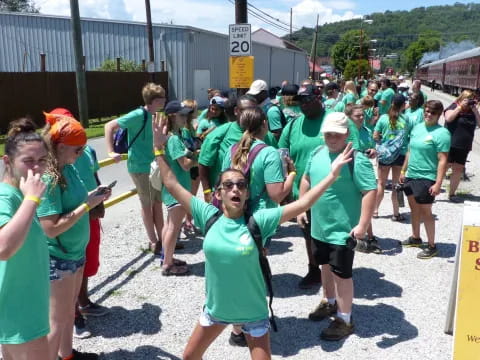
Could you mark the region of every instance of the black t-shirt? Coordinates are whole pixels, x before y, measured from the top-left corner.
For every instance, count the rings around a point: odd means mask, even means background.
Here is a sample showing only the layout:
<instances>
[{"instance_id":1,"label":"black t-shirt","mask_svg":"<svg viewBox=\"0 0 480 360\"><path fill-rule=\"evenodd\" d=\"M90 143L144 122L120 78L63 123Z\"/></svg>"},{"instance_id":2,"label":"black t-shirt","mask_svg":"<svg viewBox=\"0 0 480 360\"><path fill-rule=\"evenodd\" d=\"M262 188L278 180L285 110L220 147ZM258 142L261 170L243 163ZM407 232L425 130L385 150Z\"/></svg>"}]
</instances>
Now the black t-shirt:
<instances>
[{"instance_id":1,"label":"black t-shirt","mask_svg":"<svg viewBox=\"0 0 480 360\"><path fill-rule=\"evenodd\" d=\"M467 112L460 112L455 120L446 124L447 129L449 130L452 136L451 141L451 147L471 151L476 125L476 119L474 114L471 110ZM459 106L455 103L453 103L445 110L455 110Z\"/></svg>"}]
</instances>

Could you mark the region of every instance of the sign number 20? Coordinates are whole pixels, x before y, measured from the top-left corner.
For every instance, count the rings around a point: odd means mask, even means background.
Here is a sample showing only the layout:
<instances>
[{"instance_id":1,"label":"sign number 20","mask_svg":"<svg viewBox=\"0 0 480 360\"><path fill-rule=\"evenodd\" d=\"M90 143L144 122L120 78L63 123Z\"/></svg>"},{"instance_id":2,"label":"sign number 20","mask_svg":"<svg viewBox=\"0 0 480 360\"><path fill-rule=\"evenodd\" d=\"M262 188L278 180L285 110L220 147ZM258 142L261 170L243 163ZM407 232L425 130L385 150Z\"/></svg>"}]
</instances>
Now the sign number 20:
<instances>
[{"instance_id":1,"label":"sign number 20","mask_svg":"<svg viewBox=\"0 0 480 360\"><path fill-rule=\"evenodd\" d=\"M240 41L242 42L236 41L234 41L230 44L232 45L231 52L234 53L240 53L240 52L244 53L248 53L250 49L250 45L249 42L245 41Z\"/></svg>"}]
</instances>

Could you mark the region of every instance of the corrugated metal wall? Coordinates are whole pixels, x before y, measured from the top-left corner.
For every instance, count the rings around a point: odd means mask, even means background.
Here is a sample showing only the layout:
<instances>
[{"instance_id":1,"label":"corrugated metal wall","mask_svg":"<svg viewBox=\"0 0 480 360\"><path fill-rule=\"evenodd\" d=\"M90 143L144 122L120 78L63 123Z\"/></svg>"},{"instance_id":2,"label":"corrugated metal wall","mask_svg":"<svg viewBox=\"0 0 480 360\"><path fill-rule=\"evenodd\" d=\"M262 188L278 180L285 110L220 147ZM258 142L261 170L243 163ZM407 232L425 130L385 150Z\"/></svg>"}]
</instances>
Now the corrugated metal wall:
<instances>
[{"instance_id":1,"label":"corrugated metal wall","mask_svg":"<svg viewBox=\"0 0 480 360\"><path fill-rule=\"evenodd\" d=\"M194 94L193 79L195 69L210 69L210 87L228 89L228 36L192 28L154 25L154 39L156 70L160 70L160 61L165 61L166 69L169 73L169 90L171 98L192 98ZM15 72L40 70L40 53L46 53L46 71L75 71L71 33L71 26L69 18L52 16L0 13L0 71ZM83 42L87 70L93 70L99 67L105 59L119 57L141 63L142 59L148 59L148 47L145 24L138 23L88 19L82 21ZM282 80L298 81L308 75L306 54L255 43L252 50L255 57L255 78L263 78L272 86L280 85Z\"/></svg>"}]
</instances>

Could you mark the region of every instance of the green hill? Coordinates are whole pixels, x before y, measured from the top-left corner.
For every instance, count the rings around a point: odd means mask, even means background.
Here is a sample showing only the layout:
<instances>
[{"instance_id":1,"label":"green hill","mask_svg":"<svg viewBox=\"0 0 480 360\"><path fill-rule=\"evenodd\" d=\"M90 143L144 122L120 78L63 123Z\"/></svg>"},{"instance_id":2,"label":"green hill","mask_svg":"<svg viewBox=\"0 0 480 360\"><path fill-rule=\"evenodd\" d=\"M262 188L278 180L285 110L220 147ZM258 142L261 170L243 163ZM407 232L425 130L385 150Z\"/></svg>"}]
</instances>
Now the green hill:
<instances>
[{"instance_id":1,"label":"green hill","mask_svg":"<svg viewBox=\"0 0 480 360\"><path fill-rule=\"evenodd\" d=\"M363 28L367 36L371 39L377 39L377 55L384 56L391 53L402 54L410 44L418 39L419 34L428 30L440 32L442 44L446 44L450 42L459 42L463 40L470 40L476 44L480 45L480 4L469 4L455 3L454 5L446 6L418 7L410 11L387 11L383 13L373 13L365 17L374 21L372 24L363 23ZM359 19L324 24L318 28L317 56L327 56L331 54L331 48L341 37L347 31L360 29L361 20ZM314 28L304 28L291 34L293 43L311 53ZM284 39L289 39L287 34Z\"/></svg>"}]
</instances>

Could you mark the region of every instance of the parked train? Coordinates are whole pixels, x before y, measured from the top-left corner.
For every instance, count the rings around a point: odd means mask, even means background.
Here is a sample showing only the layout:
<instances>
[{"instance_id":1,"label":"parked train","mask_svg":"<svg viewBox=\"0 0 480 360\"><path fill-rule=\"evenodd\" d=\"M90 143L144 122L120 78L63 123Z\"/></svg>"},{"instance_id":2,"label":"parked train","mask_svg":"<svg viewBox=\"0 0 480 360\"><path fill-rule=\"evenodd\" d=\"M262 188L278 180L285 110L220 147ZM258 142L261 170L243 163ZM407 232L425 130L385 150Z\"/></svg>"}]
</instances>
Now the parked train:
<instances>
[{"instance_id":1,"label":"parked train","mask_svg":"<svg viewBox=\"0 0 480 360\"><path fill-rule=\"evenodd\" d=\"M480 88L480 46L451 56L444 59L425 64L418 67L416 73L416 78L420 79L424 85L431 86L434 79L435 81L435 87L441 89L445 92L452 94L457 94L464 89L468 89L475 90Z\"/></svg>"}]
</instances>

